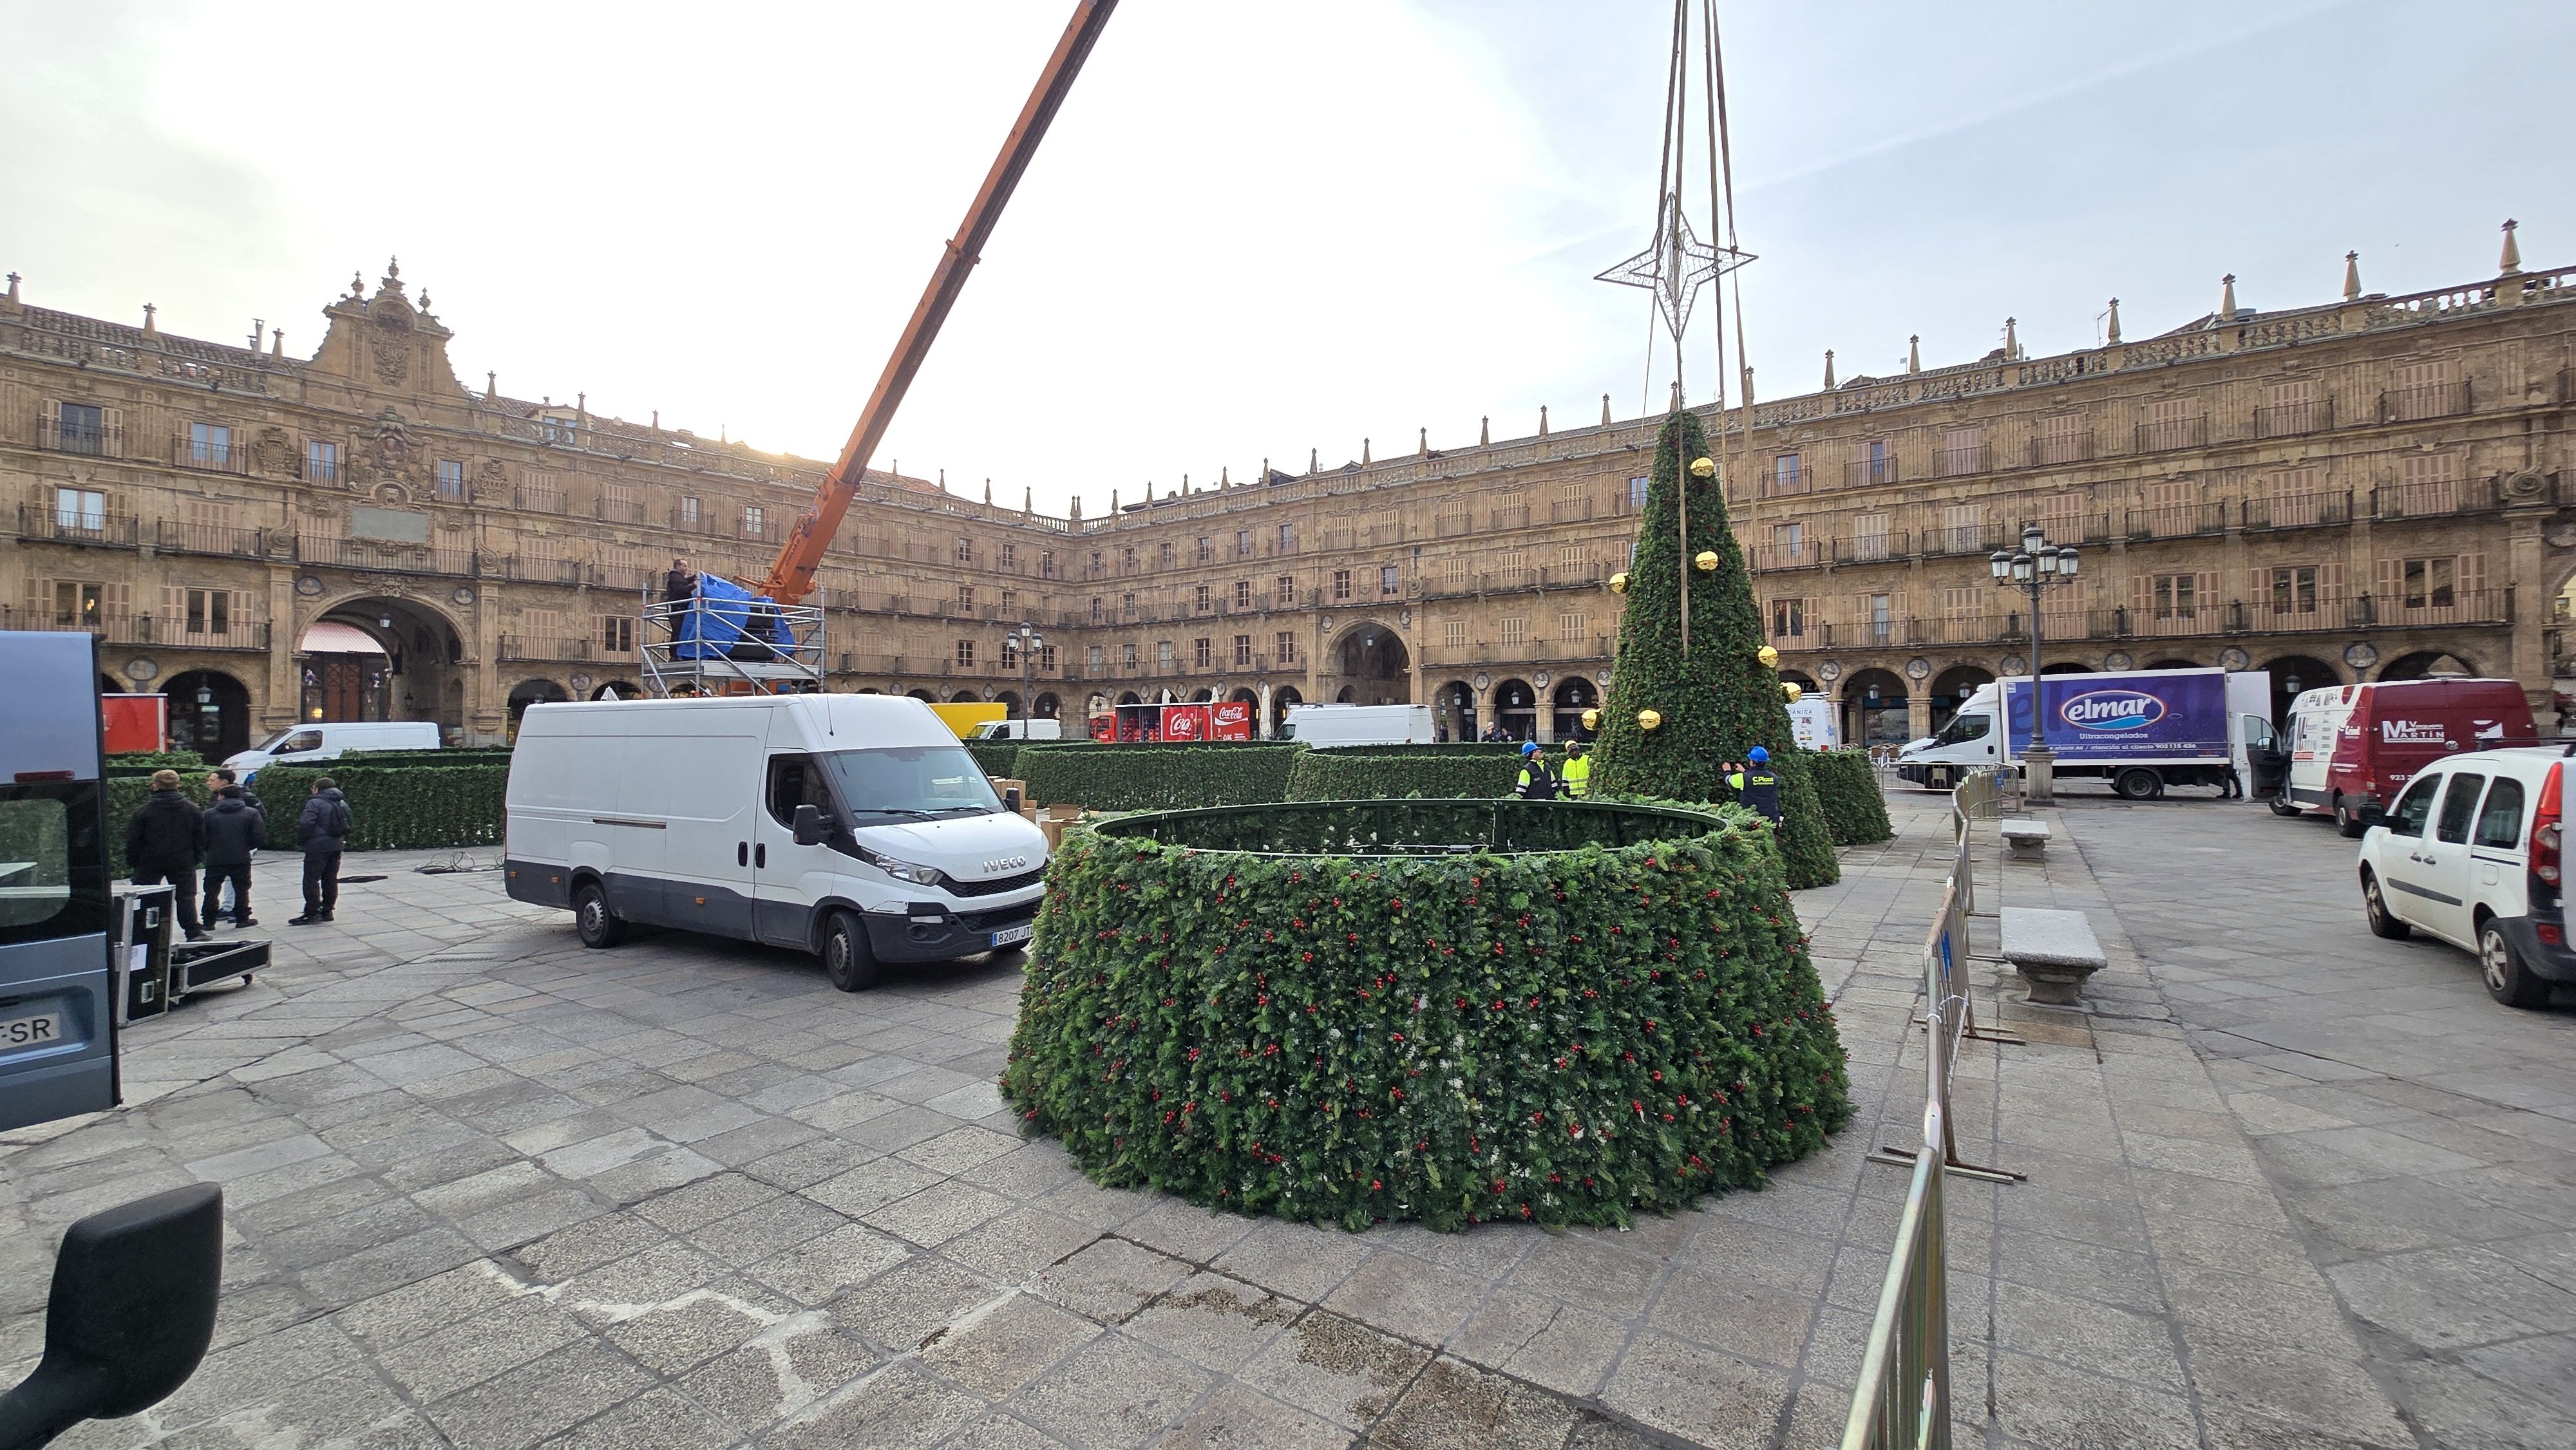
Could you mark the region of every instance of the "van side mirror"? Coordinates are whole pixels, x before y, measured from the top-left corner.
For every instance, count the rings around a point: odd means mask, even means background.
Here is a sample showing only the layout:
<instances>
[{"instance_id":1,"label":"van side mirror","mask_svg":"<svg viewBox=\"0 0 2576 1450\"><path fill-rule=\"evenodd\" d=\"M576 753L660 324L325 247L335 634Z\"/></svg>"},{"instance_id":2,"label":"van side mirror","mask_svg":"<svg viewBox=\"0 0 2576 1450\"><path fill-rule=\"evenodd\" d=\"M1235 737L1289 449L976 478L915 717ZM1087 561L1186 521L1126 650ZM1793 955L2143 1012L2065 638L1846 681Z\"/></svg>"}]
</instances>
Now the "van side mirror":
<instances>
[{"instance_id":1,"label":"van side mirror","mask_svg":"<svg viewBox=\"0 0 2576 1450\"><path fill-rule=\"evenodd\" d=\"M171 1395L195 1372L210 1344L217 1308L222 1262L221 1189L199 1183L137 1200L84 1217L69 1228L58 1253L52 1281L42 1358L30 1376L0 1401L0 1445L39 1447L84 1419L132 1416Z\"/></svg>"},{"instance_id":2,"label":"van side mirror","mask_svg":"<svg viewBox=\"0 0 2576 1450\"><path fill-rule=\"evenodd\" d=\"M819 807L810 803L797 805L793 814L791 828L794 842L802 847L823 844L829 839L830 829Z\"/></svg>"}]
</instances>

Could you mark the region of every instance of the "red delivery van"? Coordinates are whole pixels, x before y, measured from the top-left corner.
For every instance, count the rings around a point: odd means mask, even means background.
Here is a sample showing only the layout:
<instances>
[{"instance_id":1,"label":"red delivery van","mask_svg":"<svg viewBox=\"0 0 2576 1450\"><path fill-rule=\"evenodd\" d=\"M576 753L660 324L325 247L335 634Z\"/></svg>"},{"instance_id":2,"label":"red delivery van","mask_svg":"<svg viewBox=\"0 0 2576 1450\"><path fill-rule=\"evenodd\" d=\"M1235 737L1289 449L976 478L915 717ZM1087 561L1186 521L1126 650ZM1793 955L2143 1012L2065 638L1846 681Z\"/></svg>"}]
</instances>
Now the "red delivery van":
<instances>
[{"instance_id":1,"label":"red delivery van","mask_svg":"<svg viewBox=\"0 0 2576 1450\"><path fill-rule=\"evenodd\" d=\"M2432 761L2457 752L2534 742L2536 727L2521 685L2502 679L2432 678L2328 687L2304 692L2293 701L2286 734L2290 757L2286 791L2271 802L2276 814L2329 814L2346 837L2358 837L2415 774Z\"/></svg>"}]
</instances>

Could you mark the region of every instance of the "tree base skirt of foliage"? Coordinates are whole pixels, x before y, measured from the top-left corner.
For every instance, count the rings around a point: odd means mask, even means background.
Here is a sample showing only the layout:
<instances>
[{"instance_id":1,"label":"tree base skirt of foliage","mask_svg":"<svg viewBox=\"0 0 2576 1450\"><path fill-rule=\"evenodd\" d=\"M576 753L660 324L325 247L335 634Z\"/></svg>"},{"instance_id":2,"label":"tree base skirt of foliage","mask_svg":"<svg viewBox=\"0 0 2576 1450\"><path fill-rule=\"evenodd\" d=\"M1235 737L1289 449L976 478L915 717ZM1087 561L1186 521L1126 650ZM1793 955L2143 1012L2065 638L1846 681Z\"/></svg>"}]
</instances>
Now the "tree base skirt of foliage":
<instances>
[{"instance_id":1,"label":"tree base skirt of foliage","mask_svg":"<svg viewBox=\"0 0 2576 1450\"><path fill-rule=\"evenodd\" d=\"M1123 817L1070 837L1052 862L1003 1088L1031 1131L1055 1134L1100 1183L1157 1188L1208 1206L1358 1227L1391 1219L1455 1230L1486 1219L1613 1226L1763 1180L1769 1168L1812 1152L1850 1116L1843 1053L1763 823L1735 806L1702 811L1593 802L1371 800L1160 812Z\"/></svg>"}]
</instances>

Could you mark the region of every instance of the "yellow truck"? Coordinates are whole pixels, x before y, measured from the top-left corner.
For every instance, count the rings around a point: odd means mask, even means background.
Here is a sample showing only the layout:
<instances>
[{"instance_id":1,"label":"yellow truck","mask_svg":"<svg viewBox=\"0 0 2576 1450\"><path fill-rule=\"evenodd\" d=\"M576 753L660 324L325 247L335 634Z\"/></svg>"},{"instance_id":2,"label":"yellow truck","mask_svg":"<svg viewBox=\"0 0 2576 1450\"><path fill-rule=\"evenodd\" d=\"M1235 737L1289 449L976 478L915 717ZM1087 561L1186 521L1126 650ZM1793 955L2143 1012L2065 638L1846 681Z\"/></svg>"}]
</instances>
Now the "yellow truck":
<instances>
[{"instance_id":1,"label":"yellow truck","mask_svg":"<svg viewBox=\"0 0 2576 1450\"><path fill-rule=\"evenodd\" d=\"M934 704L930 707L960 740L975 736L977 726L988 722L998 722L1008 718L1008 706L1001 703Z\"/></svg>"}]
</instances>

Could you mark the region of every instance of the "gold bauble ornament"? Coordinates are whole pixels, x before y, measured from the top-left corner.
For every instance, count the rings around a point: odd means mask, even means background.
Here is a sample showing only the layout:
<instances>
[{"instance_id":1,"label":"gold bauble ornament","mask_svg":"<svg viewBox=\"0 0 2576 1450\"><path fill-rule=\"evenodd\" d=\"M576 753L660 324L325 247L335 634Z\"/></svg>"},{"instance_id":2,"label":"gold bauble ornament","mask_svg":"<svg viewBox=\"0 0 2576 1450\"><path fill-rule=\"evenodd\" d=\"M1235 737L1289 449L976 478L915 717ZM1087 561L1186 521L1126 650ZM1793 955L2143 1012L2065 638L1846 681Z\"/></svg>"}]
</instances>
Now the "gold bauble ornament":
<instances>
[{"instance_id":1,"label":"gold bauble ornament","mask_svg":"<svg viewBox=\"0 0 2576 1450\"><path fill-rule=\"evenodd\" d=\"M1651 708L1638 711L1637 722L1641 730L1652 731L1659 727L1662 722L1661 713Z\"/></svg>"},{"instance_id":2,"label":"gold bauble ornament","mask_svg":"<svg viewBox=\"0 0 2576 1450\"><path fill-rule=\"evenodd\" d=\"M1716 471L1716 466L1711 458L1704 456L1693 461L1688 467L1694 478L1705 479L1712 477Z\"/></svg>"},{"instance_id":3,"label":"gold bauble ornament","mask_svg":"<svg viewBox=\"0 0 2576 1450\"><path fill-rule=\"evenodd\" d=\"M1580 719L1583 728L1588 731L1597 731L1600 723L1600 711L1596 708L1584 710L1581 714Z\"/></svg>"},{"instance_id":4,"label":"gold bauble ornament","mask_svg":"<svg viewBox=\"0 0 2576 1450\"><path fill-rule=\"evenodd\" d=\"M1775 668L1779 659L1779 651L1773 646L1765 643L1757 652L1757 659L1764 668Z\"/></svg>"},{"instance_id":5,"label":"gold bauble ornament","mask_svg":"<svg viewBox=\"0 0 2576 1450\"><path fill-rule=\"evenodd\" d=\"M1629 586L1629 576L1625 571L1612 574L1608 581L1608 586L1613 593L1625 595Z\"/></svg>"},{"instance_id":6,"label":"gold bauble ornament","mask_svg":"<svg viewBox=\"0 0 2576 1450\"><path fill-rule=\"evenodd\" d=\"M1702 572L1713 572L1718 568L1719 556L1714 550L1704 550L1695 556L1694 564Z\"/></svg>"},{"instance_id":7,"label":"gold bauble ornament","mask_svg":"<svg viewBox=\"0 0 2576 1450\"><path fill-rule=\"evenodd\" d=\"M1784 698L1787 703L1794 704L1802 700L1803 690L1797 682L1783 682L1781 687Z\"/></svg>"}]
</instances>

